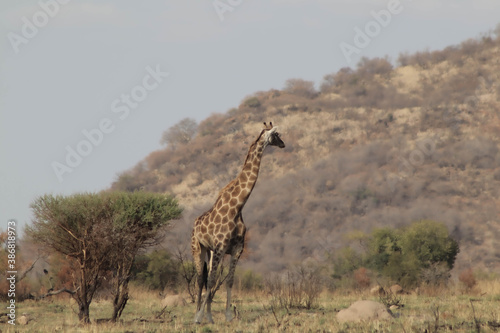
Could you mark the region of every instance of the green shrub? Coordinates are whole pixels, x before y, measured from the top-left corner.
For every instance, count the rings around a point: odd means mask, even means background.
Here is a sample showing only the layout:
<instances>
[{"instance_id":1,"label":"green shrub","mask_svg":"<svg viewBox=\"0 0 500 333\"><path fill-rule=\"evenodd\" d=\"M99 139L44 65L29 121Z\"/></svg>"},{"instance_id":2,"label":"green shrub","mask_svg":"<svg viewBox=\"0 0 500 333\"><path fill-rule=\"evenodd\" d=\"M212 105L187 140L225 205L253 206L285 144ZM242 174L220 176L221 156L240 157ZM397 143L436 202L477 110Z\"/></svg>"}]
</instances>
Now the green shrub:
<instances>
[{"instance_id":1,"label":"green shrub","mask_svg":"<svg viewBox=\"0 0 500 333\"><path fill-rule=\"evenodd\" d=\"M453 268L454 263L459 250L458 243L449 236L448 231L445 225L431 220L421 220L410 225L404 232L401 238L400 243L403 255L414 255L423 267L427 268L434 263L446 263L449 269Z\"/></svg>"},{"instance_id":2,"label":"green shrub","mask_svg":"<svg viewBox=\"0 0 500 333\"><path fill-rule=\"evenodd\" d=\"M175 287L178 281L178 264L173 260L168 252L164 250L157 250L148 254L136 257L133 267L132 274L132 279L150 289L158 290L162 290L166 287Z\"/></svg>"},{"instance_id":3,"label":"green shrub","mask_svg":"<svg viewBox=\"0 0 500 333\"><path fill-rule=\"evenodd\" d=\"M236 277L238 280L240 289L246 291L253 291L262 289L263 285L262 277L261 275L256 273L249 269L249 270L244 271L241 275L239 273L237 277Z\"/></svg>"},{"instance_id":4,"label":"green shrub","mask_svg":"<svg viewBox=\"0 0 500 333\"><path fill-rule=\"evenodd\" d=\"M345 247L339 251L339 253L334 260L333 264L333 268L334 272L332 277L335 279L340 279L347 275L351 275L353 271L362 266L363 262L362 255L357 252L349 247Z\"/></svg>"},{"instance_id":5,"label":"green shrub","mask_svg":"<svg viewBox=\"0 0 500 333\"><path fill-rule=\"evenodd\" d=\"M387 228L374 229L371 234L364 239L367 244L364 253L359 253L349 247L342 249L333 261L334 279L355 278L354 272L364 266L371 269L387 279L400 283L404 287L412 287L423 283L427 284L438 285L447 281L450 276L449 272L453 267L459 248L458 243L449 236L447 228L444 224L429 220L424 220L413 223L406 228L397 229Z\"/></svg>"}]
</instances>

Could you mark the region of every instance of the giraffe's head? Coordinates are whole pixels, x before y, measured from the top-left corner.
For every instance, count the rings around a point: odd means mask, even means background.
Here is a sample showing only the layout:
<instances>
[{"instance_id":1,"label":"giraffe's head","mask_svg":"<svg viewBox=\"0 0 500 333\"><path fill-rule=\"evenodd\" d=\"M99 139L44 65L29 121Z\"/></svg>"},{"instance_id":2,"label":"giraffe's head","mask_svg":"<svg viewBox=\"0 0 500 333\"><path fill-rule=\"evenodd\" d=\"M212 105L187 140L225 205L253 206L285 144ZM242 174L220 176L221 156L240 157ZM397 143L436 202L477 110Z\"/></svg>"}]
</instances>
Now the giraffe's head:
<instances>
[{"instance_id":1,"label":"giraffe's head","mask_svg":"<svg viewBox=\"0 0 500 333\"><path fill-rule=\"evenodd\" d=\"M282 140L279 132L277 131L278 127L273 127L273 126L271 121L268 126L265 122L264 122L263 137L264 140L266 145L276 146L280 148L284 148L285 146L284 142Z\"/></svg>"}]
</instances>

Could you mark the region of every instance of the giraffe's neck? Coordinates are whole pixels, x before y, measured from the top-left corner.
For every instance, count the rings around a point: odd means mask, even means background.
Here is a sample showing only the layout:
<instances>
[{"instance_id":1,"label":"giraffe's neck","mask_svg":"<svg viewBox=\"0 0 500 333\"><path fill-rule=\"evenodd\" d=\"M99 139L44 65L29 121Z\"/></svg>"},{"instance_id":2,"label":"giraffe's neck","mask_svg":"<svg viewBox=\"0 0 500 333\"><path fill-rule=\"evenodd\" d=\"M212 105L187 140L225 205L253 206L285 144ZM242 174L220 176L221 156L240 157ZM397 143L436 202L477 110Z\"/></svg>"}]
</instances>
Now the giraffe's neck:
<instances>
[{"instance_id":1,"label":"giraffe's neck","mask_svg":"<svg viewBox=\"0 0 500 333\"><path fill-rule=\"evenodd\" d=\"M266 147L264 140L260 136L250 147L247 156L240 174L236 177L235 182L235 186L239 186L241 188L241 192L238 198L240 208L242 208L246 202L252 191L255 185L257 180L263 153Z\"/></svg>"}]
</instances>

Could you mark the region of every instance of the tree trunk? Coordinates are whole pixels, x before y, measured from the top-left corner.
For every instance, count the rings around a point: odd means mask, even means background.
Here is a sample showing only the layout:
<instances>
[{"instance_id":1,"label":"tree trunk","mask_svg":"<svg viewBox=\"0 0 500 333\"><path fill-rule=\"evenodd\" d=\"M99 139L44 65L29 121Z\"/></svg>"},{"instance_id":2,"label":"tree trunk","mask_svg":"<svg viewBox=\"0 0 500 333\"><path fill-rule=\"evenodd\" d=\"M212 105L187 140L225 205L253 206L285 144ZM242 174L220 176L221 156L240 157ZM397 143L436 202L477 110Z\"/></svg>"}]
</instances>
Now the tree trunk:
<instances>
[{"instance_id":1,"label":"tree trunk","mask_svg":"<svg viewBox=\"0 0 500 333\"><path fill-rule=\"evenodd\" d=\"M131 271L135 255L136 254L132 255L122 262L118 264L118 268L116 274L115 283L115 289L113 303L113 310L112 321L115 322L119 319L125 307L128 300L129 291L128 286Z\"/></svg>"},{"instance_id":2,"label":"tree trunk","mask_svg":"<svg viewBox=\"0 0 500 333\"><path fill-rule=\"evenodd\" d=\"M79 304L79 311L78 316L81 323L88 324L90 323L89 308L90 303L84 301Z\"/></svg>"},{"instance_id":3,"label":"tree trunk","mask_svg":"<svg viewBox=\"0 0 500 333\"><path fill-rule=\"evenodd\" d=\"M78 303L79 307L79 311L78 315L80 322L86 324L90 323L89 308L90 304L87 297L88 290L87 289L88 285L87 284L87 278L85 260L85 251L83 260L80 264L81 276L81 288L76 299Z\"/></svg>"},{"instance_id":4,"label":"tree trunk","mask_svg":"<svg viewBox=\"0 0 500 333\"><path fill-rule=\"evenodd\" d=\"M116 289L116 293L113 302L113 309L112 322L116 322L121 315L125 307L128 300L128 279L125 279L121 284L120 282Z\"/></svg>"}]
</instances>

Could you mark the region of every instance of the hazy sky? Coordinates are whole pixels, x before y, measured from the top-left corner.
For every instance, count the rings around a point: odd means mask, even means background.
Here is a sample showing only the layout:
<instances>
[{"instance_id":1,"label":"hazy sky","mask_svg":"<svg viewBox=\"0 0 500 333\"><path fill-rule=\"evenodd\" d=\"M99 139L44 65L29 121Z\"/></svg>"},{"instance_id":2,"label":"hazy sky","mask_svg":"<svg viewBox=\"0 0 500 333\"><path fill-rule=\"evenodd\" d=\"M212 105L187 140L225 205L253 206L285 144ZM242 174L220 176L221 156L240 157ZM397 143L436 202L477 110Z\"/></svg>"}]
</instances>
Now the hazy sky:
<instances>
[{"instance_id":1,"label":"hazy sky","mask_svg":"<svg viewBox=\"0 0 500 333\"><path fill-rule=\"evenodd\" d=\"M319 86L324 75L335 72L345 66L355 67L361 57L389 56L395 62L399 53L443 48L492 30L500 21L500 2L496 0L315 0L218 0L136 1L2 0L0 8L0 227L5 229L8 219L16 218L21 229L32 218L29 206L33 199L45 193L65 194L106 189L119 173L130 168L152 151L158 149L162 132L186 116L201 121L213 112L224 112L238 105L244 97L257 91L282 88L289 77L312 80Z\"/></svg>"}]
</instances>

